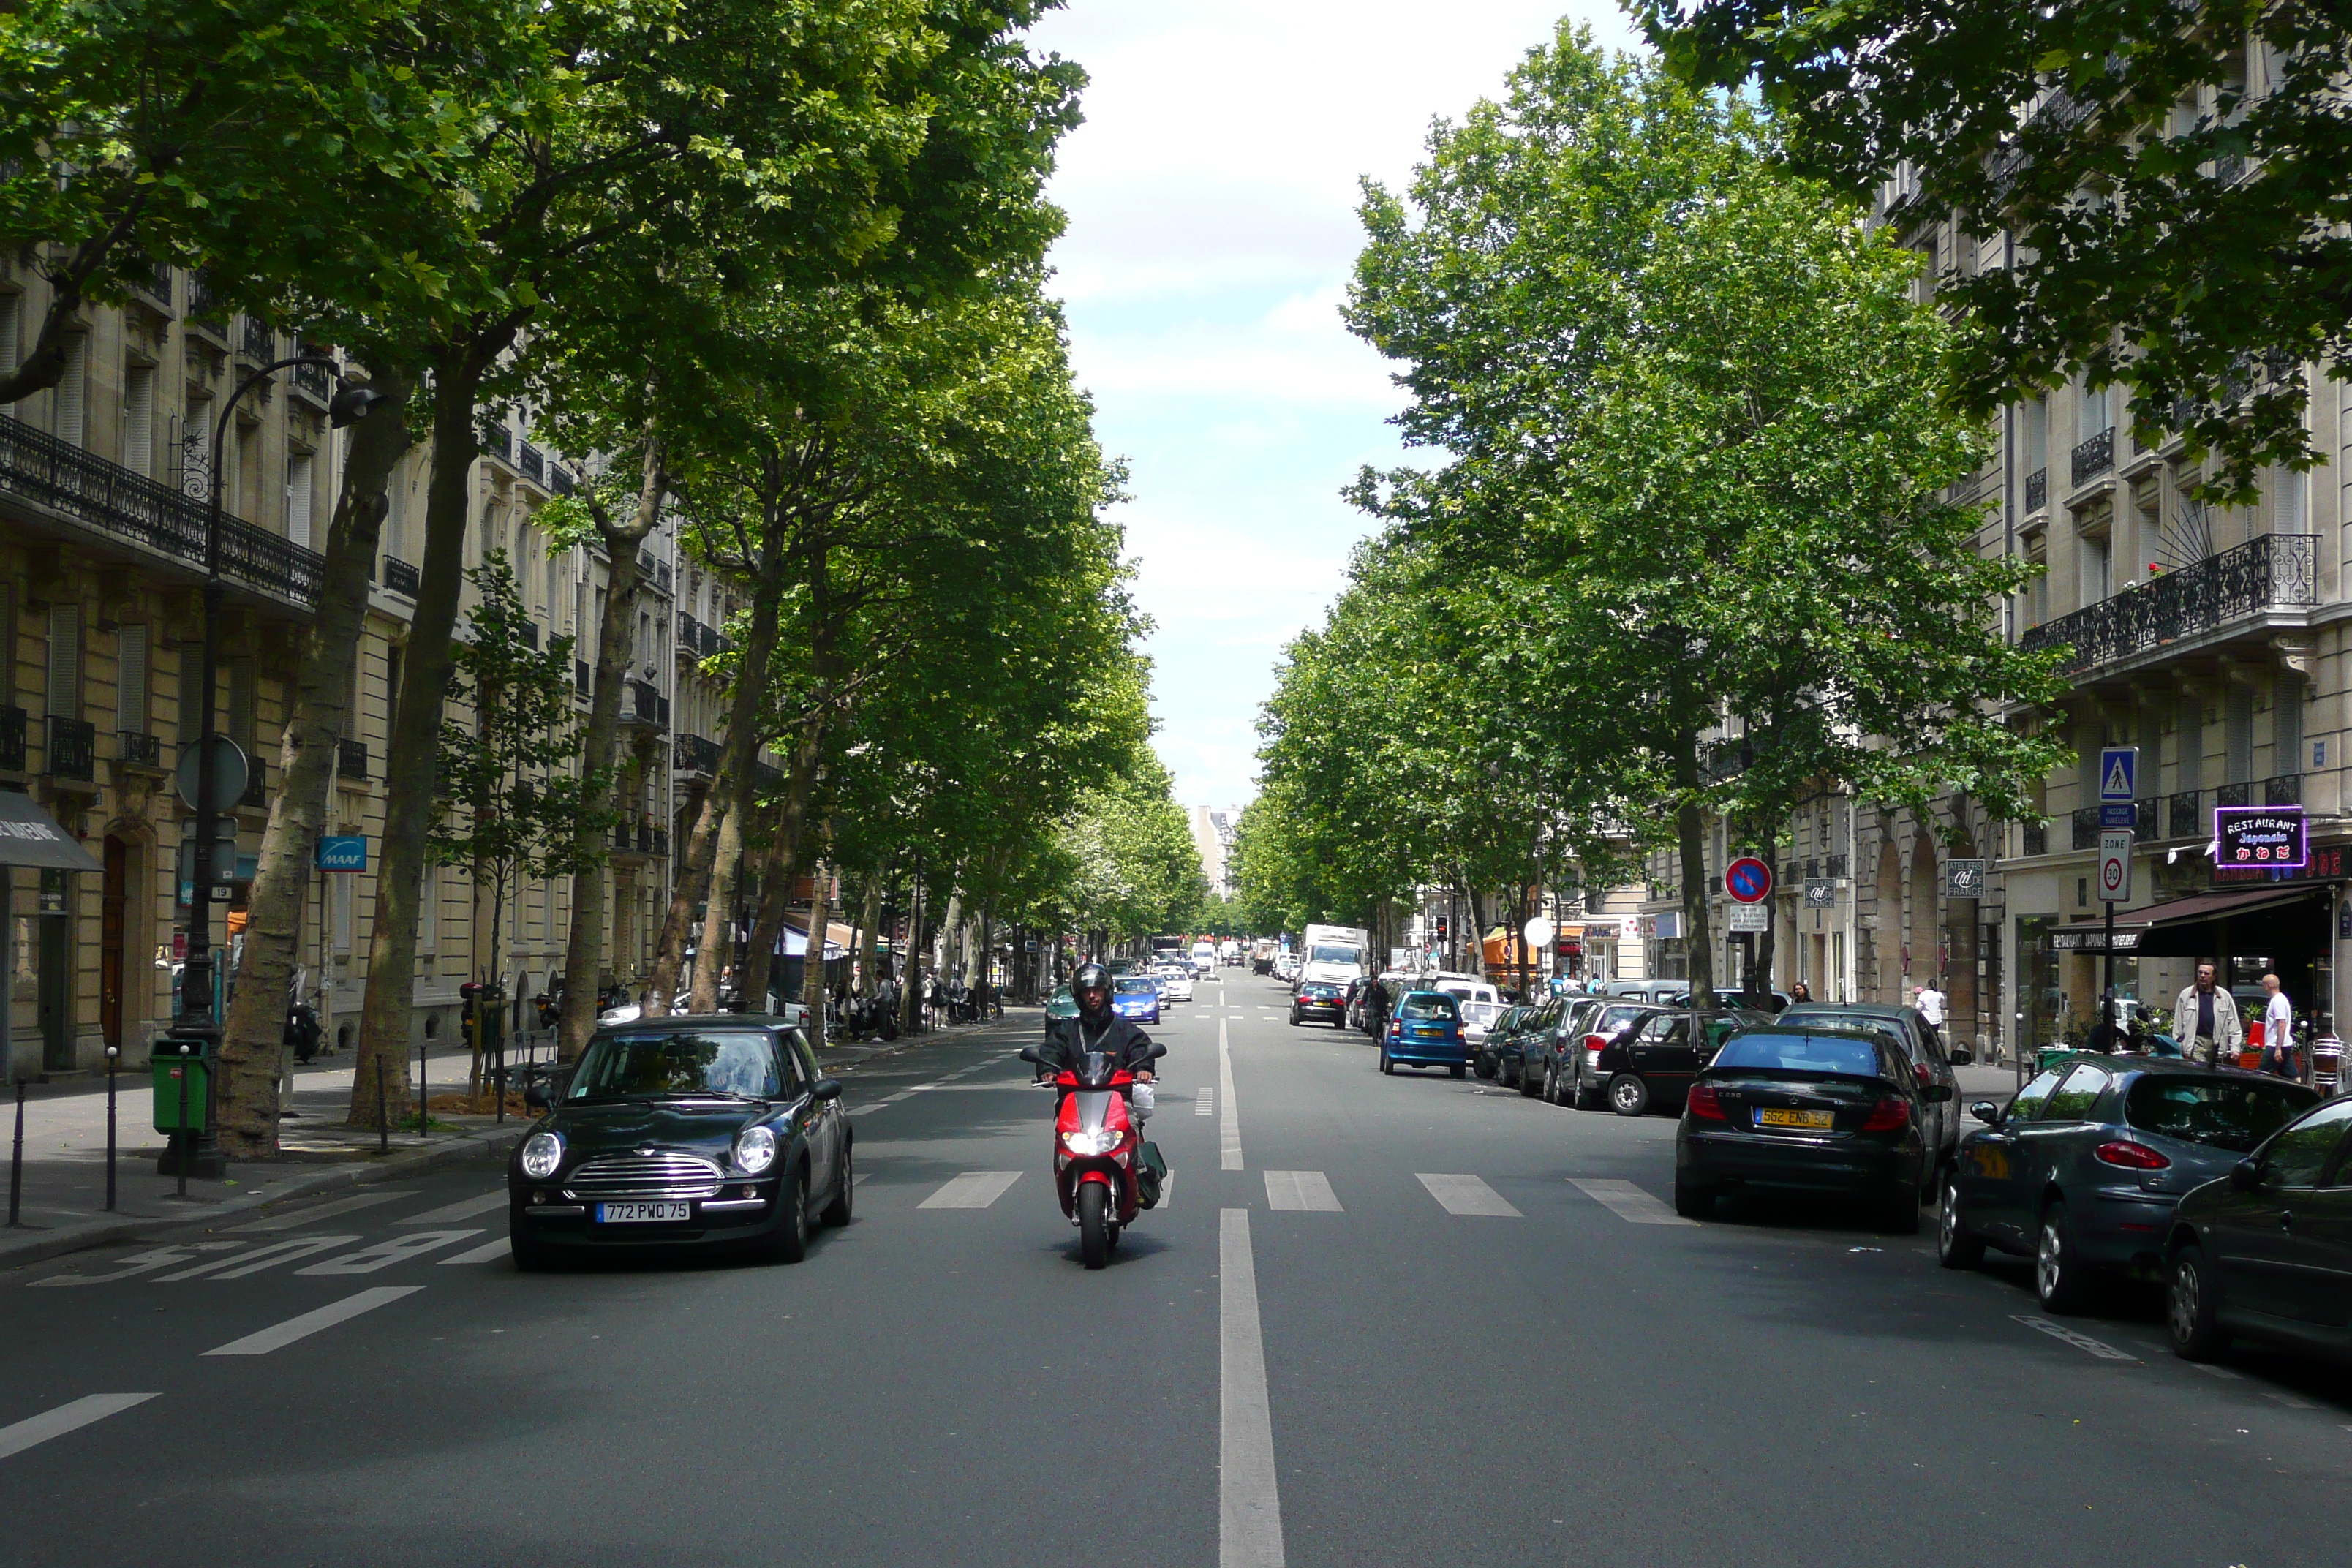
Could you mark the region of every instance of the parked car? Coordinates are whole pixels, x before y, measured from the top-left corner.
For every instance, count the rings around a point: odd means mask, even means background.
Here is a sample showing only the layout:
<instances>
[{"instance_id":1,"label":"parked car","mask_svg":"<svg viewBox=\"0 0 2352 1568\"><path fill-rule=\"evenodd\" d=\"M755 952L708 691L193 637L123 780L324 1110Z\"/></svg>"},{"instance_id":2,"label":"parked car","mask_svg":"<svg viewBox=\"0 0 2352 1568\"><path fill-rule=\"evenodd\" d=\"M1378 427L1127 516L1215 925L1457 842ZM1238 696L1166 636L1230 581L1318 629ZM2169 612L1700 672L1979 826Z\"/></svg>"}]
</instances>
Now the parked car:
<instances>
[{"instance_id":1,"label":"parked car","mask_svg":"<svg viewBox=\"0 0 2352 1568\"><path fill-rule=\"evenodd\" d=\"M1446 992L1417 989L1405 993L1381 1037L1378 1063L1380 1072L1392 1076L1397 1066L1445 1067L1457 1080L1467 1075L1468 1047L1462 1030L1458 1000Z\"/></svg>"},{"instance_id":2,"label":"parked car","mask_svg":"<svg viewBox=\"0 0 2352 1568\"><path fill-rule=\"evenodd\" d=\"M1299 968L1299 962L1296 954L1281 953L1276 956L1274 962L1273 973L1276 978L1286 983L1296 980Z\"/></svg>"},{"instance_id":3,"label":"parked car","mask_svg":"<svg viewBox=\"0 0 2352 1568\"><path fill-rule=\"evenodd\" d=\"M853 1131L839 1105L841 1084L820 1074L803 1034L776 1017L699 1016L637 1020L597 1030L557 1100L535 1084L526 1095L543 1113L509 1161L509 1243L518 1268L539 1268L567 1254L666 1246L744 1247L782 1262L803 1258L814 1223L848 1224L854 1196Z\"/></svg>"},{"instance_id":4,"label":"parked car","mask_svg":"<svg viewBox=\"0 0 2352 1568\"><path fill-rule=\"evenodd\" d=\"M1607 1082L1600 1068L1602 1049L1620 1031L1654 1010L1647 1003L1603 995L1568 998L1547 1036L1541 1068L1540 1096L1554 1105L1570 1105L1580 1110L1599 1110L1603 1103Z\"/></svg>"},{"instance_id":5,"label":"parked car","mask_svg":"<svg viewBox=\"0 0 2352 1568\"><path fill-rule=\"evenodd\" d=\"M1911 1060L1921 1084L1939 1083L1952 1089L1952 1095L1924 1109L1929 1123L1928 1143L1940 1167L1958 1154L1961 1134L1954 1063L1967 1064L1971 1055L1965 1047L1948 1047L1916 1007L1903 1005L1860 1003L1843 1005L1811 1003L1783 1010L1778 1020L1789 1024L1822 1024L1835 1027L1854 1027L1890 1031Z\"/></svg>"},{"instance_id":6,"label":"parked car","mask_svg":"<svg viewBox=\"0 0 2352 1568\"><path fill-rule=\"evenodd\" d=\"M1556 998L1549 1001L1521 1005L1514 1008L1515 1021L1507 1036L1490 1047L1496 1064L1496 1077L1504 1085L1517 1088L1524 1096L1536 1097L1541 1089L1543 1052L1565 1009Z\"/></svg>"},{"instance_id":7,"label":"parked car","mask_svg":"<svg viewBox=\"0 0 2352 1568\"><path fill-rule=\"evenodd\" d=\"M1045 1004L1044 1024L1048 1034L1056 1022L1077 1016L1079 1010L1069 984L1065 983L1055 986Z\"/></svg>"},{"instance_id":8,"label":"parked car","mask_svg":"<svg viewBox=\"0 0 2352 1568\"><path fill-rule=\"evenodd\" d=\"M2315 1091L2280 1079L2169 1059L2080 1053L2062 1058L2024 1086L2004 1110L1984 1101L1969 1109L1987 1126L1969 1131L1940 1188L1938 1259L1952 1268L1974 1266L1988 1247L2032 1257L2034 1292L2045 1310L2062 1314L2085 1306L2102 1271L2130 1268L2152 1275L2161 1268L2176 1210L2188 1193L2221 1177L2316 1100Z\"/></svg>"},{"instance_id":9,"label":"parked car","mask_svg":"<svg viewBox=\"0 0 2352 1568\"><path fill-rule=\"evenodd\" d=\"M1156 1024L1160 1021L1160 999L1158 982L1146 975L1129 975L1114 978L1111 1005L1116 1015L1136 1022Z\"/></svg>"},{"instance_id":10,"label":"parked car","mask_svg":"<svg viewBox=\"0 0 2352 1568\"><path fill-rule=\"evenodd\" d=\"M2238 1334L2342 1359L2352 1359L2352 1195L2346 1171L2352 1155L2352 1098L2337 1098L2305 1113L2231 1167L2226 1179L2200 1187L2179 1202L2167 1247L2167 1330L2175 1352L2189 1360L2209 1360Z\"/></svg>"},{"instance_id":11,"label":"parked car","mask_svg":"<svg viewBox=\"0 0 2352 1568\"><path fill-rule=\"evenodd\" d=\"M1295 994L1289 1018L1290 1025L1297 1027L1306 1021L1327 1022L1335 1029L1344 1026L1346 988L1337 982L1309 981L1301 984Z\"/></svg>"},{"instance_id":12,"label":"parked car","mask_svg":"<svg viewBox=\"0 0 2352 1568\"><path fill-rule=\"evenodd\" d=\"M1367 1002L1379 982L1371 977L1360 977L1348 985L1345 1001L1344 1022L1346 1027L1362 1030L1368 1028Z\"/></svg>"},{"instance_id":13,"label":"parked car","mask_svg":"<svg viewBox=\"0 0 2352 1568\"><path fill-rule=\"evenodd\" d=\"M1500 1080L1501 1076L1500 1051L1536 1010L1512 1005L1500 1010L1476 1036L1465 1035L1470 1047L1472 1070L1482 1079ZM1464 1005L1465 1014L1470 1005Z\"/></svg>"},{"instance_id":14,"label":"parked car","mask_svg":"<svg viewBox=\"0 0 2352 1568\"><path fill-rule=\"evenodd\" d=\"M1497 1000L1467 1000L1461 1003L1461 1010L1465 1038L1475 1051L1487 1037L1494 1024L1508 1010L1516 1010L1515 1005Z\"/></svg>"},{"instance_id":15,"label":"parked car","mask_svg":"<svg viewBox=\"0 0 2352 1568\"><path fill-rule=\"evenodd\" d=\"M1651 1010L1638 1021L1621 1027L1598 1051L1592 1075L1601 1085L1608 1107L1621 1116L1636 1117L1646 1113L1655 1103L1679 1110L1685 1090L1727 1037L1739 1027L1769 1022L1763 1015L1731 1009L1668 1007Z\"/></svg>"},{"instance_id":16,"label":"parked car","mask_svg":"<svg viewBox=\"0 0 2352 1568\"><path fill-rule=\"evenodd\" d=\"M1596 994L1648 1003L1654 1005L1687 1006L1690 1003L1690 987L1687 980L1660 979L1605 981L1594 989Z\"/></svg>"},{"instance_id":17,"label":"parked car","mask_svg":"<svg viewBox=\"0 0 2352 1568\"><path fill-rule=\"evenodd\" d=\"M1718 1194L1737 1189L1775 1189L1861 1198L1870 1204L1882 1228L1894 1234L1916 1234L1923 1195L1932 1184L1935 1168L1921 1126L1921 1108L1949 1097L1945 1085L1919 1083L1906 1055L1882 1032L1761 1023L1730 1036L1692 1081L1677 1131L1674 1206L1685 1218L1706 1218Z\"/></svg>"}]
</instances>

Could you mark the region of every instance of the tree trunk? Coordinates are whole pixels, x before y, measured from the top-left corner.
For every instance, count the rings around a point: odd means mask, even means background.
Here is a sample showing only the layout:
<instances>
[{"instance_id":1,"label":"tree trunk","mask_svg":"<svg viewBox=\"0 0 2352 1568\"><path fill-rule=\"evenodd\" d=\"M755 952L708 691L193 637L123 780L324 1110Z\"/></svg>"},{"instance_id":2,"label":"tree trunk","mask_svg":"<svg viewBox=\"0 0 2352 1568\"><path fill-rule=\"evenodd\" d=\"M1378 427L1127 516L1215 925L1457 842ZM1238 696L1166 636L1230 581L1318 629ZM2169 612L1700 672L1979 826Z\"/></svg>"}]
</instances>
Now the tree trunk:
<instances>
[{"instance_id":1,"label":"tree trunk","mask_svg":"<svg viewBox=\"0 0 2352 1568\"><path fill-rule=\"evenodd\" d=\"M717 1006L720 941L730 931L744 855L745 837L756 792L761 720L778 634L781 585L769 577L755 579L751 617L730 698L727 738L714 795L725 784L730 794L716 840L700 951L693 982L692 1011L708 1013Z\"/></svg>"},{"instance_id":2,"label":"tree trunk","mask_svg":"<svg viewBox=\"0 0 2352 1568\"><path fill-rule=\"evenodd\" d=\"M719 829L728 809L721 779L715 779L702 800L673 884L673 893L656 944L653 970L644 1005L646 1016L667 1016L683 963L685 941L692 923L693 907L706 896Z\"/></svg>"},{"instance_id":3,"label":"tree trunk","mask_svg":"<svg viewBox=\"0 0 2352 1568\"><path fill-rule=\"evenodd\" d=\"M1686 731L1678 737L1678 754L1675 760L1675 779L1684 801L1676 810L1676 828L1683 889L1683 904L1691 991L1696 1005L1712 1005L1714 984L1703 812L1696 800L1699 774L1696 733Z\"/></svg>"},{"instance_id":4,"label":"tree trunk","mask_svg":"<svg viewBox=\"0 0 2352 1568\"><path fill-rule=\"evenodd\" d=\"M822 750L824 720L818 714L795 746L783 798L771 825L769 847L762 859L762 894L759 915L739 972L741 993L754 1011L763 1006L773 952L782 931L800 860L801 841Z\"/></svg>"},{"instance_id":5,"label":"tree trunk","mask_svg":"<svg viewBox=\"0 0 2352 1568\"><path fill-rule=\"evenodd\" d=\"M961 975L961 899L960 888L952 885L940 932L940 948L935 971L952 985Z\"/></svg>"},{"instance_id":6,"label":"tree trunk","mask_svg":"<svg viewBox=\"0 0 2352 1568\"><path fill-rule=\"evenodd\" d=\"M406 1097L418 913L444 700L452 674L452 637L461 594L465 535L471 518L472 464L478 451L475 407L483 372L511 338L510 332L496 342L479 341L442 354L434 367L433 467L427 496L425 548L415 612L405 648L403 684L394 711L385 764L386 803L360 1037L349 1124L368 1127L377 1121L379 1063L386 1090Z\"/></svg>"},{"instance_id":7,"label":"tree trunk","mask_svg":"<svg viewBox=\"0 0 2352 1568\"><path fill-rule=\"evenodd\" d=\"M636 507L625 521L617 523L591 493L588 507L608 556L607 594L598 631L591 710L583 742L582 767L592 786L574 837L574 852L582 868L573 874L560 1023L559 1059L575 1061L594 1032L604 944L606 935L607 818L612 811L619 773L618 718L621 696L634 656L633 638L640 584L639 546L654 527L668 483L658 442L648 435Z\"/></svg>"},{"instance_id":8,"label":"tree trunk","mask_svg":"<svg viewBox=\"0 0 2352 1568\"><path fill-rule=\"evenodd\" d=\"M861 994L870 997L876 994L877 984L877 965L878 941L877 927L880 916L882 871L878 868L866 878L859 921L857 980Z\"/></svg>"},{"instance_id":9,"label":"tree trunk","mask_svg":"<svg viewBox=\"0 0 2352 1568\"><path fill-rule=\"evenodd\" d=\"M808 940L804 956L802 999L809 1011L809 1026L813 1044L822 1045L825 1039L826 978L824 952L833 912L830 896L831 868L822 857L812 864L813 894ZM821 846L828 836L821 830L818 837Z\"/></svg>"},{"instance_id":10,"label":"tree trunk","mask_svg":"<svg viewBox=\"0 0 2352 1568\"><path fill-rule=\"evenodd\" d=\"M220 1141L235 1158L271 1158L278 1153L279 1098L272 1089L283 1048L287 994L298 962L302 904L335 771L339 739L352 727L348 709L390 474L413 443L404 417L412 384L398 372L376 372L371 384L387 396L353 427L336 508L330 526L315 618L303 634L291 713L279 744L280 789L272 800L248 901L249 917L240 983L230 1001L221 1051ZM331 985L332 943L322 943L321 969Z\"/></svg>"},{"instance_id":11,"label":"tree trunk","mask_svg":"<svg viewBox=\"0 0 2352 1568\"><path fill-rule=\"evenodd\" d=\"M925 931L922 918L923 890L919 870L911 882L900 1001L900 1025L902 1031L912 1033L919 1021L923 1007L922 986Z\"/></svg>"}]
</instances>

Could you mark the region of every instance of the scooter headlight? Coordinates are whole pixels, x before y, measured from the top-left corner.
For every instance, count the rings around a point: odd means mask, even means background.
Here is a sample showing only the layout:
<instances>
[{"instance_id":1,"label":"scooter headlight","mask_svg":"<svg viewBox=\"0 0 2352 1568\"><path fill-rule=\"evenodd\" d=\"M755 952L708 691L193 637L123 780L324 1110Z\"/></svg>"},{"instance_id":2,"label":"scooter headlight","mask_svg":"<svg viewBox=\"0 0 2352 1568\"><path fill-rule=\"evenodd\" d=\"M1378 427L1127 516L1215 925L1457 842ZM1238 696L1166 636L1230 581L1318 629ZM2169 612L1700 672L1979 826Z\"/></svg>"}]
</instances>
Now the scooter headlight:
<instances>
[{"instance_id":1,"label":"scooter headlight","mask_svg":"<svg viewBox=\"0 0 2352 1568\"><path fill-rule=\"evenodd\" d=\"M552 1175L560 1165L562 1153L562 1142L559 1136L551 1132L541 1131L531 1135L523 1145L520 1158L520 1164L525 1174L535 1179L544 1179Z\"/></svg>"},{"instance_id":2,"label":"scooter headlight","mask_svg":"<svg viewBox=\"0 0 2352 1568\"><path fill-rule=\"evenodd\" d=\"M748 1173L757 1174L768 1169L774 1162L777 1152L777 1142L773 1131L766 1126L752 1126L743 1130L735 1141L734 1156L738 1168Z\"/></svg>"},{"instance_id":3,"label":"scooter headlight","mask_svg":"<svg viewBox=\"0 0 2352 1568\"><path fill-rule=\"evenodd\" d=\"M1062 1142L1073 1154L1084 1157L1098 1157L1117 1148L1122 1140L1123 1133L1108 1128L1094 1130L1081 1130L1061 1133Z\"/></svg>"}]
</instances>

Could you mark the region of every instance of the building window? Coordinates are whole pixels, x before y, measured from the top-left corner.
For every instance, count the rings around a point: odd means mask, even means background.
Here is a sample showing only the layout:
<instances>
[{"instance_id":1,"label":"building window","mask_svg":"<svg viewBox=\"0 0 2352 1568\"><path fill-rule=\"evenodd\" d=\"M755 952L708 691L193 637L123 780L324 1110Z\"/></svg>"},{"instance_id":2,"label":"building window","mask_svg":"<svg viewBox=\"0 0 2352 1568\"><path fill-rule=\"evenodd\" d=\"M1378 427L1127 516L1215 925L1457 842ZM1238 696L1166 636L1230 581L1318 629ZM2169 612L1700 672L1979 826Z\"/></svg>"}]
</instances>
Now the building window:
<instances>
[{"instance_id":1,"label":"building window","mask_svg":"<svg viewBox=\"0 0 2352 1568\"><path fill-rule=\"evenodd\" d=\"M49 619L47 658L47 714L53 719L79 720L81 711L80 605L77 603L51 605Z\"/></svg>"},{"instance_id":2,"label":"building window","mask_svg":"<svg viewBox=\"0 0 2352 1568\"><path fill-rule=\"evenodd\" d=\"M62 442L79 447L86 444L87 365L87 334L75 334L64 340L64 367L55 391L55 410L54 433Z\"/></svg>"},{"instance_id":3,"label":"building window","mask_svg":"<svg viewBox=\"0 0 2352 1568\"><path fill-rule=\"evenodd\" d=\"M420 951L428 952L435 950L437 944L442 891L440 868L429 866L422 872L416 942Z\"/></svg>"},{"instance_id":4,"label":"building window","mask_svg":"<svg viewBox=\"0 0 2352 1568\"><path fill-rule=\"evenodd\" d=\"M226 733L250 757L255 748L256 667L253 658L247 657L224 661L227 689Z\"/></svg>"},{"instance_id":5,"label":"building window","mask_svg":"<svg viewBox=\"0 0 2352 1568\"><path fill-rule=\"evenodd\" d=\"M124 467L142 476L153 476L153 406L156 375L154 366L133 363L126 367L123 403L123 433L121 460Z\"/></svg>"},{"instance_id":6,"label":"building window","mask_svg":"<svg viewBox=\"0 0 2352 1568\"><path fill-rule=\"evenodd\" d=\"M297 453L289 458L286 489L286 536L289 542L305 548L310 547L312 536L313 457L307 453Z\"/></svg>"},{"instance_id":7,"label":"building window","mask_svg":"<svg viewBox=\"0 0 2352 1568\"><path fill-rule=\"evenodd\" d=\"M117 730L143 735L148 728L149 627L142 624L122 626L118 633Z\"/></svg>"},{"instance_id":8,"label":"building window","mask_svg":"<svg viewBox=\"0 0 2352 1568\"><path fill-rule=\"evenodd\" d=\"M2111 542L2104 536L2082 538L2080 565L2082 576L2080 589L2082 605L2087 606L2105 600L2113 593Z\"/></svg>"},{"instance_id":9,"label":"building window","mask_svg":"<svg viewBox=\"0 0 2352 1568\"><path fill-rule=\"evenodd\" d=\"M2251 783L2252 773L2253 695L2246 687L2233 683L2229 687L2225 699L2226 783L2235 784Z\"/></svg>"},{"instance_id":10,"label":"building window","mask_svg":"<svg viewBox=\"0 0 2352 1568\"><path fill-rule=\"evenodd\" d=\"M21 353L20 327L22 313L22 295L13 292L0 293L0 374L11 374L18 368Z\"/></svg>"}]
</instances>

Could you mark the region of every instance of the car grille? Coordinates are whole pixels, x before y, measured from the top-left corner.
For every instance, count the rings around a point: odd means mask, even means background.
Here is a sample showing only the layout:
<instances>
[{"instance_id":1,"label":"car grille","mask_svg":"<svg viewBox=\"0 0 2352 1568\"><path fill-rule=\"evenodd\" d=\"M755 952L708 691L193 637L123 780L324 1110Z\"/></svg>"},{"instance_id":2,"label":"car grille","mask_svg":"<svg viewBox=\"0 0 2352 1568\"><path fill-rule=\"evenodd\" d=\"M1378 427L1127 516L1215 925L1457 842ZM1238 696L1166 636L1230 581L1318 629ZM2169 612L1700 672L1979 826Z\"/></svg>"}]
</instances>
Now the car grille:
<instances>
[{"instance_id":1,"label":"car grille","mask_svg":"<svg viewBox=\"0 0 2352 1568\"><path fill-rule=\"evenodd\" d=\"M584 1162L566 1178L565 1195L572 1198L707 1198L715 1195L719 1186L719 1167L707 1157L661 1151L651 1154L630 1153L600 1155Z\"/></svg>"}]
</instances>

